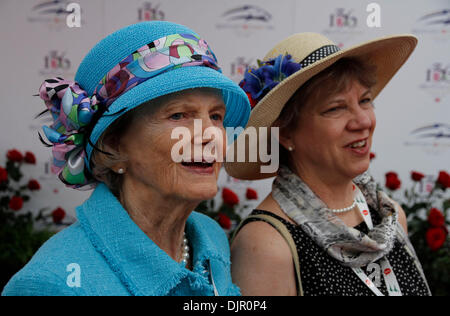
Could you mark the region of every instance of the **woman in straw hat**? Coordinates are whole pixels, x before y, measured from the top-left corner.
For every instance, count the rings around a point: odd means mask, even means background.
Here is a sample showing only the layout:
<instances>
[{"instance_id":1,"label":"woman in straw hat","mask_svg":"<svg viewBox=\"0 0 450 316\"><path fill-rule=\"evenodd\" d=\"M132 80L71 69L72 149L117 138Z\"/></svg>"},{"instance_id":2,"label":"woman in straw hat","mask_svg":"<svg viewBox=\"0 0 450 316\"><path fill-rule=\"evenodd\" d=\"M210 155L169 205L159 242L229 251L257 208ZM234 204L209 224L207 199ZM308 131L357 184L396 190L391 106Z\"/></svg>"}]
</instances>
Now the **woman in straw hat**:
<instances>
[{"instance_id":1,"label":"woman in straw hat","mask_svg":"<svg viewBox=\"0 0 450 316\"><path fill-rule=\"evenodd\" d=\"M200 201L216 196L220 157L199 156L184 155L182 161L176 162L171 153L177 139L173 140L172 131L177 128L190 132L185 135L188 145L194 144L199 133L194 130L194 119L202 124L202 132L209 127L222 133L227 126L245 126L250 113L250 106L246 95L237 85L221 74L216 58L207 43L189 28L173 23L157 21L138 23L119 30L100 41L86 56L79 67L74 82L60 78L46 80L41 87L40 96L45 102L54 119L54 124L43 130L53 149L54 161L53 170L66 185L78 189L96 187L89 199L77 209L78 222L54 236L40 249L26 266L12 278L5 288L4 295L239 295L239 290L231 281L228 239L219 225L208 217L192 211ZM201 133L199 146L203 148L217 141L217 154L224 139L204 139Z\"/></svg>"},{"instance_id":2,"label":"woman in straw hat","mask_svg":"<svg viewBox=\"0 0 450 316\"><path fill-rule=\"evenodd\" d=\"M373 179L366 172L369 166L372 137L376 124L373 100L409 57L417 43L416 38L408 35L387 37L342 50L321 34L301 33L289 37L274 47L255 70L250 68L241 84L254 106L247 128L279 127L280 165L277 173L262 173L263 162L226 162L226 170L233 177L253 180L276 176L271 193L241 225L232 245L232 277L244 295L429 295L429 290L419 262L407 237L406 217L401 207L377 187ZM245 144L247 153L257 149L255 143L238 142L246 136L244 131L234 144Z\"/></svg>"}]
</instances>

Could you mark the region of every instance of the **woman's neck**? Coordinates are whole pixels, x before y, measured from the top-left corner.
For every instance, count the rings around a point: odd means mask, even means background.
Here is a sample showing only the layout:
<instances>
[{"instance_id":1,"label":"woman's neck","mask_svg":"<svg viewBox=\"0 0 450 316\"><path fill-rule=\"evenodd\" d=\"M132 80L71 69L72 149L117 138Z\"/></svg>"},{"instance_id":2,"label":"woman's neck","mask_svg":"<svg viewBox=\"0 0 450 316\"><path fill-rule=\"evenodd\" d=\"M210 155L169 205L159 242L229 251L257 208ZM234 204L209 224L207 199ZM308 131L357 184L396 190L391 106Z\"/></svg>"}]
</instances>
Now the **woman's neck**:
<instances>
[{"instance_id":1,"label":"woman's neck","mask_svg":"<svg viewBox=\"0 0 450 316\"><path fill-rule=\"evenodd\" d=\"M331 209L339 209L347 207L352 204L354 199L353 184L352 179L341 177L334 177L328 174L323 176L320 172L308 172L309 169L295 168L295 172L322 201Z\"/></svg>"},{"instance_id":2,"label":"woman's neck","mask_svg":"<svg viewBox=\"0 0 450 316\"><path fill-rule=\"evenodd\" d=\"M165 196L151 189L135 183L124 183L119 199L124 208L129 214L131 218L147 236L173 259L180 262L181 251L186 222L189 216L198 203L198 202L177 200L172 197Z\"/></svg>"}]
</instances>

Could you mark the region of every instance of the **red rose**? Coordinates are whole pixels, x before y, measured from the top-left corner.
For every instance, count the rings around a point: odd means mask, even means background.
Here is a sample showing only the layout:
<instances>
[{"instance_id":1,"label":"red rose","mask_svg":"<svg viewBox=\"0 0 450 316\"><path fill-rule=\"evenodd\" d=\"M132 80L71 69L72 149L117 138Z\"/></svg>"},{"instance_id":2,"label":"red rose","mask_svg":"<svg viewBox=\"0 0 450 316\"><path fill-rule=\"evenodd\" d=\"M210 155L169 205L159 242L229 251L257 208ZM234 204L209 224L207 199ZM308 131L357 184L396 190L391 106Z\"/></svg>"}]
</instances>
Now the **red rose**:
<instances>
[{"instance_id":1,"label":"red rose","mask_svg":"<svg viewBox=\"0 0 450 316\"><path fill-rule=\"evenodd\" d=\"M428 245L432 251L435 251L442 247L443 244L445 243L446 239L448 233L445 227L431 227L426 233L426 241Z\"/></svg>"},{"instance_id":2,"label":"red rose","mask_svg":"<svg viewBox=\"0 0 450 316\"><path fill-rule=\"evenodd\" d=\"M21 162L23 159L23 155L18 150L14 149L7 151L7 159L14 162Z\"/></svg>"},{"instance_id":3,"label":"red rose","mask_svg":"<svg viewBox=\"0 0 450 316\"><path fill-rule=\"evenodd\" d=\"M39 190L41 188L39 182L37 180L31 179L30 181L29 179L28 185L28 189L32 191Z\"/></svg>"},{"instance_id":4,"label":"red rose","mask_svg":"<svg viewBox=\"0 0 450 316\"><path fill-rule=\"evenodd\" d=\"M248 188L247 187L246 194L246 198L249 200L256 200L258 199L258 195L256 191L254 189Z\"/></svg>"},{"instance_id":5,"label":"red rose","mask_svg":"<svg viewBox=\"0 0 450 316\"><path fill-rule=\"evenodd\" d=\"M224 215L226 214L219 213L218 216L218 222L222 228L227 229L227 230L231 228L231 221L228 216Z\"/></svg>"},{"instance_id":6,"label":"red rose","mask_svg":"<svg viewBox=\"0 0 450 316\"><path fill-rule=\"evenodd\" d=\"M65 218L66 212L60 207L59 207L53 211L52 214L53 222L57 224L63 222L61 221Z\"/></svg>"},{"instance_id":7,"label":"red rose","mask_svg":"<svg viewBox=\"0 0 450 316\"><path fill-rule=\"evenodd\" d=\"M440 171L439 174L437 181L441 186L445 189L450 187L450 176L447 172L443 171Z\"/></svg>"},{"instance_id":8,"label":"red rose","mask_svg":"<svg viewBox=\"0 0 450 316\"><path fill-rule=\"evenodd\" d=\"M421 172L412 171L411 173L411 177L413 181L419 182L420 181L425 177L424 174L420 173Z\"/></svg>"},{"instance_id":9,"label":"red rose","mask_svg":"<svg viewBox=\"0 0 450 316\"><path fill-rule=\"evenodd\" d=\"M393 172L389 172L387 173L386 174L386 181L385 186L391 190L395 190L399 189L401 185L401 181L398 178L398 177L397 173Z\"/></svg>"},{"instance_id":10,"label":"red rose","mask_svg":"<svg viewBox=\"0 0 450 316\"><path fill-rule=\"evenodd\" d=\"M16 196L14 196L10 199L9 204L9 208L15 211L17 211L21 209L23 205L23 201L22 197Z\"/></svg>"},{"instance_id":11,"label":"red rose","mask_svg":"<svg viewBox=\"0 0 450 316\"><path fill-rule=\"evenodd\" d=\"M239 199L237 195L231 190L227 188L224 188L222 194L223 201L227 204L231 206L233 206L239 203Z\"/></svg>"},{"instance_id":12,"label":"red rose","mask_svg":"<svg viewBox=\"0 0 450 316\"><path fill-rule=\"evenodd\" d=\"M2 183L8 180L8 175L7 170L1 167L0 168L0 183Z\"/></svg>"},{"instance_id":13,"label":"red rose","mask_svg":"<svg viewBox=\"0 0 450 316\"><path fill-rule=\"evenodd\" d=\"M441 211L436 208L431 208L428 217L428 221L431 225L435 227L439 227L444 226L445 222L445 220L444 216Z\"/></svg>"},{"instance_id":14,"label":"red rose","mask_svg":"<svg viewBox=\"0 0 450 316\"><path fill-rule=\"evenodd\" d=\"M36 164L36 158L34 154L32 152L28 151L25 154L24 161L27 163L32 164Z\"/></svg>"},{"instance_id":15,"label":"red rose","mask_svg":"<svg viewBox=\"0 0 450 316\"><path fill-rule=\"evenodd\" d=\"M376 157L375 153L371 152L370 152L369 156L370 160L374 159Z\"/></svg>"}]
</instances>

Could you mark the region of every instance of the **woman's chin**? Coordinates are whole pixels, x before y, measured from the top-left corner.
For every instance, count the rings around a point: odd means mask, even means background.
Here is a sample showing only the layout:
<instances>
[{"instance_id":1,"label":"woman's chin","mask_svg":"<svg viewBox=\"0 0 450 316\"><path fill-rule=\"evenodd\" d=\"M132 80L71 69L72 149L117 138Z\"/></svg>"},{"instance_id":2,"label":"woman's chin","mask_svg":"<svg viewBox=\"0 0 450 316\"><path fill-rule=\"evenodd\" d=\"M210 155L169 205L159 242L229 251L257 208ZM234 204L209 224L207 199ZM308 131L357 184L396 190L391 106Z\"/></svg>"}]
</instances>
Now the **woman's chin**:
<instances>
[{"instance_id":1,"label":"woman's chin","mask_svg":"<svg viewBox=\"0 0 450 316\"><path fill-rule=\"evenodd\" d=\"M186 190L186 197L189 199L201 201L206 200L213 199L216 195L218 191L217 183L215 181L212 183L191 183L189 184L187 189Z\"/></svg>"},{"instance_id":2,"label":"woman's chin","mask_svg":"<svg viewBox=\"0 0 450 316\"><path fill-rule=\"evenodd\" d=\"M351 173L350 176L352 179L362 174L368 170L370 165L370 164L369 160L368 162L363 161L355 165L353 165L351 169Z\"/></svg>"}]
</instances>

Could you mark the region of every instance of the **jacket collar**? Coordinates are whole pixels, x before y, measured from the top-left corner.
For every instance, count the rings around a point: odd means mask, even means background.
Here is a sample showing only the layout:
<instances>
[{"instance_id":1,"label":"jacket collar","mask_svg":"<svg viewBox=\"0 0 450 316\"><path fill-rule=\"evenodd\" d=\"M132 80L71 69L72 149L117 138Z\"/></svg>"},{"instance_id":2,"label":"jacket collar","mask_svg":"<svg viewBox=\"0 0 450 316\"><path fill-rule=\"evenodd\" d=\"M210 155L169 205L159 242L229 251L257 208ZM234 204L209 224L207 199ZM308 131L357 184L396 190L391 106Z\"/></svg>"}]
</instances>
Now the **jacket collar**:
<instances>
[{"instance_id":1,"label":"jacket collar","mask_svg":"<svg viewBox=\"0 0 450 316\"><path fill-rule=\"evenodd\" d=\"M78 219L93 245L104 258L132 295L166 295L185 278L209 285L208 279L202 273L210 264L209 260L213 260L215 265L222 263L229 266L229 258L225 257L226 253L219 250L217 243L207 234L208 228L202 220L200 214L193 212L189 217L186 224L186 233L193 248L194 255L193 260L193 271L186 269L180 264L175 261L154 243L133 221L117 199L109 190L105 184L101 183L96 188L89 199L76 209ZM215 271L224 270L215 267Z\"/></svg>"}]
</instances>

